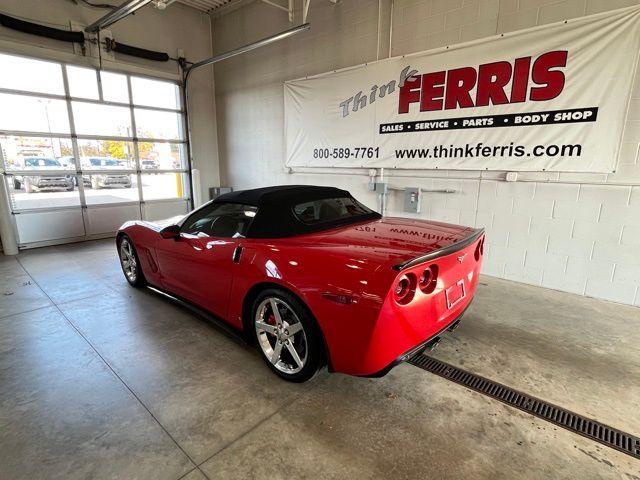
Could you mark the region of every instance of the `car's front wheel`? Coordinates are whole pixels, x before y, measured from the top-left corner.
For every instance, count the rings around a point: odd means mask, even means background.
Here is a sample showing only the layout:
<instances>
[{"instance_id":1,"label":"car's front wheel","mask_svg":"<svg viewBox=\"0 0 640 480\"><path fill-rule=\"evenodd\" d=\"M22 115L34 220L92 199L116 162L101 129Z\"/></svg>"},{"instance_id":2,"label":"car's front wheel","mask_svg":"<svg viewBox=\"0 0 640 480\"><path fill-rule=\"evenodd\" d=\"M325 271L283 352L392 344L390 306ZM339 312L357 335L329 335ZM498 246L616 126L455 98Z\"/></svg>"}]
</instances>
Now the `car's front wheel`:
<instances>
[{"instance_id":1,"label":"car's front wheel","mask_svg":"<svg viewBox=\"0 0 640 480\"><path fill-rule=\"evenodd\" d=\"M252 311L253 329L260 352L267 365L280 377L291 382L303 382L311 379L324 364L324 351L322 338L315 321L298 299L284 290L271 289L263 291L255 300Z\"/></svg>"},{"instance_id":2,"label":"car's front wheel","mask_svg":"<svg viewBox=\"0 0 640 480\"><path fill-rule=\"evenodd\" d=\"M129 284L135 287L143 287L146 283L140 264L139 258L135 248L131 240L128 236L124 235L119 239L118 249L122 270Z\"/></svg>"}]
</instances>

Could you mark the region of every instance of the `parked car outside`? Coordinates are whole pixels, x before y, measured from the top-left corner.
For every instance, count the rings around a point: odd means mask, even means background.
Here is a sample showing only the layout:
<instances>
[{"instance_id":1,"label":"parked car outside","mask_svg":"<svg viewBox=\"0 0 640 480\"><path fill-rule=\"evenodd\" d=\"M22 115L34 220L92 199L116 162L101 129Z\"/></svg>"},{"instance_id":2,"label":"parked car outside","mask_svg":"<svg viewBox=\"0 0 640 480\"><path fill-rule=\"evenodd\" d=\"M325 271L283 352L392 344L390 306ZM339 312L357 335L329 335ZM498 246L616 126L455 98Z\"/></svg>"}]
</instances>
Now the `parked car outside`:
<instances>
[{"instance_id":1,"label":"parked car outside","mask_svg":"<svg viewBox=\"0 0 640 480\"><path fill-rule=\"evenodd\" d=\"M76 171L76 167L75 158L72 156L62 156L57 159L61 164L63 167L74 172ZM74 175L72 175L72 179L75 186L79 185L78 184L77 177Z\"/></svg>"},{"instance_id":2,"label":"parked car outside","mask_svg":"<svg viewBox=\"0 0 640 480\"><path fill-rule=\"evenodd\" d=\"M17 169L26 171L31 170L46 171L50 170L57 173L50 175L43 175L39 174L35 175L16 175L13 180L14 184L14 189L18 190L24 188L26 193L32 193L37 191L52 190L59 190L74 191L73 175L65 174L63 165L56 159L43 157L25 157L18 160Z\"/></svg>"},{"instance_id":3,"label":"parked car outside","mask_svg":"<svg viewBox=\"0 0 640 480\"><path fill-rule=\"evenodd\" d=\"M156 170L160 168L160 164L158 160L150 159L145 159L140 162L142 170Z\"/></svg>"},{"instance_id":4,"label":"parked car outside","mask_svg":"<svg viewBox=\"0 0 640 480\"><path fill-rule=\"evenodd\" d=\"M83 182L85 186L89 186L94 189L105 188L131 188L132 184L131 174L122 173L105 173L95 174L83 175ZM117 159L108 157L81 157L81 166L83 170L122 170L128 168Z\"/></svg>"},{"instance_id":5,"label":"parked car outside","mask_svg":"<svg viewBox=\"0 0 640 480\"><path fill-rule=\"evenodd\" d=\"M64 168L69 169L75 171L76 169L75 158L72 156L62 156L57 159Z\"/></svg>"}]
</instances>

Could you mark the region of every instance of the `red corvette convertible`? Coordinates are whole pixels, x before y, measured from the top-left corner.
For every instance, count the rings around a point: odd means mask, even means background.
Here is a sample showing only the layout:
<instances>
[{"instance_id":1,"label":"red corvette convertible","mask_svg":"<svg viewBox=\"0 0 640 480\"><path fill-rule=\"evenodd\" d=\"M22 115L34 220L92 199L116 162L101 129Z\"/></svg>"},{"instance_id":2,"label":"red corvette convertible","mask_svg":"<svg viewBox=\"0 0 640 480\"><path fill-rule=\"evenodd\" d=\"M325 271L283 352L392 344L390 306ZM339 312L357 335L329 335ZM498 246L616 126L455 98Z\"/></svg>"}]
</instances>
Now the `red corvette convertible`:
<instances>
[{"instance_id":1,"label":"red corvette convertible","mask_svg":"<svg viewBox=\"0 0 640 480\"><path fill-rule=\"evenodd\" d=\"M228 193L173 222L155 223L136 221L125 223L117 234L117 245L125 277L132 286L148 285L212 313L240 331L257 344L266 364L283 379L299 382L309 379L325 364L332 371L361 376L379 376L435 341L444 331L454 329L473 297L483 259L484 230L428 221L383 217L355 200L348 191L327 187L303 186L280 186Z\"/></svg>"}]
</instances>

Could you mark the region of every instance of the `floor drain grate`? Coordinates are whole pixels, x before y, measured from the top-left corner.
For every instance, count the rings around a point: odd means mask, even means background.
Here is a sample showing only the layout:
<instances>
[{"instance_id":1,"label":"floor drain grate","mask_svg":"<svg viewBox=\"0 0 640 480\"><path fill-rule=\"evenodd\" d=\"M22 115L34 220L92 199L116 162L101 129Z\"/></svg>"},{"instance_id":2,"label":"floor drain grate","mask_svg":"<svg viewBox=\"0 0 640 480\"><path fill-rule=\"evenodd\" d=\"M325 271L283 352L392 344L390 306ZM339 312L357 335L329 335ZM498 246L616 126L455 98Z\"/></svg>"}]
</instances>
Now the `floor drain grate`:
<instances>
[{"instance_id":1,"label":"floor drain grate","mask_svg":"<svg viewBox=\"0 0 640 480\"><path fill-rule=\"evenodd\" d=\"M407 361L413 365L491 397L571 431L596 441L604 445L640 459L640 438L557 406L509 387L456 367L423 354L418 354Z\"/></svg>"}]
</instances>

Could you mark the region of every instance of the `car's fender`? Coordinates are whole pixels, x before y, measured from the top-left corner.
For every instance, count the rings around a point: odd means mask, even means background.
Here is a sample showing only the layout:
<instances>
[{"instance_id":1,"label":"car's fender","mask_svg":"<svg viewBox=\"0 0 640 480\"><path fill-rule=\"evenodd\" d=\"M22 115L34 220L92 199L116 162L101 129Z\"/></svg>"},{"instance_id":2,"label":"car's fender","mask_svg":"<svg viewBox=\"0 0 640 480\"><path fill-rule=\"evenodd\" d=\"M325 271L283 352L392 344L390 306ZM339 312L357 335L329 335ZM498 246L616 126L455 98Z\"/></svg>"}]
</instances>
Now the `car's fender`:
<instances>
[{"instance_id":1,"label":"car's fender","mask_svg":"<svg viewBox=\"0 0 640 480\"><path fill-rule=\"evenodd\" d=\"M120 237L125 234L131 238L138 255L145 278L151 285L161 286L161 273L159 269L155 250L156 244L161 238L159 234L161 227L157 224L141 221L129 221L122 225L117 234L116 241L119 241Z\"/></svg>"},{"instance_id":2,"label":"car's fender","mask_svg":"<svg viewBox=\"0 0 640 480\"><path fill-rule=\"evenodd\" d=\"M244 308L247 297L255 285L279 286L294 293L308 307L318 324L326 341L331 364L335 370L344 371L352 359L364 354L368 344L367 338L373 332L378 315L396 273L381 271L379 265L370 263L364 255L360 257L354 252L347 254L340 249L312 248L299 248L279 242L275 243L247 240L243 245L242 257L235 272L228 313L228 321L239 328L243 328L243 315L251 314Z\"/></svg>"}]
</instances>

